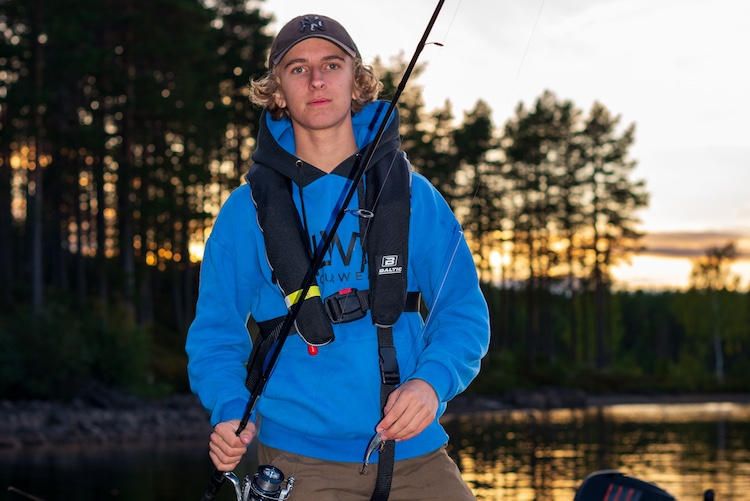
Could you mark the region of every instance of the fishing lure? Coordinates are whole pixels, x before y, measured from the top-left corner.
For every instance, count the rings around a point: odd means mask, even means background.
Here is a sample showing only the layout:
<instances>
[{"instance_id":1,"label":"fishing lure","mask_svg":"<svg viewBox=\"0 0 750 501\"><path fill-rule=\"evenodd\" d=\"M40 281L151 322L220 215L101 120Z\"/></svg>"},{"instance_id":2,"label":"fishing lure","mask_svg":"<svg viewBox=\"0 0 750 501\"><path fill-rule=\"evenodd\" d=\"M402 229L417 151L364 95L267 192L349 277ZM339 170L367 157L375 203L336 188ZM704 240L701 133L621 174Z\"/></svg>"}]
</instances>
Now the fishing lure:
<instances>
[{"instance_id":1,"label":"fishing lure","mask_svg":"<svg viewBox=\"0 0 750 501\"><path fill-rule=\"evenodd\" d=\"M366 469L369 463L370 457L375 451L382 452L382 451L386 443L382 440L382 432L379 432L372 438L368 446L360 473L362 475L366 474Z\"/></svg>"}]
</instances>

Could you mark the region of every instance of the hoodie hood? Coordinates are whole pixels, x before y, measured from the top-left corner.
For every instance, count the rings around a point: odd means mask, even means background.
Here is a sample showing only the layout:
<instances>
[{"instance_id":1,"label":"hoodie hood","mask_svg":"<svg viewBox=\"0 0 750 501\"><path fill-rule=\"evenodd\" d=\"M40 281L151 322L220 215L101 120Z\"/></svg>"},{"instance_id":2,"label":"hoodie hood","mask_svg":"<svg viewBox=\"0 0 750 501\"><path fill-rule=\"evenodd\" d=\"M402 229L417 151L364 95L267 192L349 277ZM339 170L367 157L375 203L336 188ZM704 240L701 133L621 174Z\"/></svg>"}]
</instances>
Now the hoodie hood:
<instances>
[{"instance_id":1,"label":"hoodie hood","mask_svg":"<svg viewBox=\"0 0 750 501\"><path fill-rule=\"evenodd\" d=\"M304 186L327 174L317 168L304 162L298 165L299 160L295 155L295 140L292 122L285 116L276 121L264 110L262 114L256 149L252 155L253 162L263 164ZM363 154L366 147L374 141L377 131L385 116L389 103L385 101L377 101L367 105L358 113L351 117L359 154ZM398 149L400 144L398 111L391 115L387 126L368 167L374 165L382 158ZM353 155L337 166L331 174L350 178L354 177L355 156Z\"/></svg>"}]
</instances>

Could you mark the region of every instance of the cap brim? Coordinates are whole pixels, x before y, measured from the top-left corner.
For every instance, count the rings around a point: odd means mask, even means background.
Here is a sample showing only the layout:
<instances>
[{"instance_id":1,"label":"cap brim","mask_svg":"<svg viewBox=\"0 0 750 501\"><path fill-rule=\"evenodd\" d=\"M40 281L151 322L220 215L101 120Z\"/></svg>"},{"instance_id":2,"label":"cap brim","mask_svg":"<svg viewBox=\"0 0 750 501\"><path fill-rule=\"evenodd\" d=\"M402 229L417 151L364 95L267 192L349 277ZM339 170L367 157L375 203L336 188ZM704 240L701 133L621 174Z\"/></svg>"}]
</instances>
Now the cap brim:
<instances>
[{"instance_id":1,"label":"cap brim","mask_svg":"<svg viewBox=\"0 0 750 501\"><path fill-rule=\"evenodd\" d=\"M332 43L352 57L356 57L358 53L332 37L318 33L305 36L295 41L296 42L285 49L278 54L270 61L272 66L276 66L292 48L302 41L311 38L319 38L324 39Z\"/></svg>"}]
</instances>

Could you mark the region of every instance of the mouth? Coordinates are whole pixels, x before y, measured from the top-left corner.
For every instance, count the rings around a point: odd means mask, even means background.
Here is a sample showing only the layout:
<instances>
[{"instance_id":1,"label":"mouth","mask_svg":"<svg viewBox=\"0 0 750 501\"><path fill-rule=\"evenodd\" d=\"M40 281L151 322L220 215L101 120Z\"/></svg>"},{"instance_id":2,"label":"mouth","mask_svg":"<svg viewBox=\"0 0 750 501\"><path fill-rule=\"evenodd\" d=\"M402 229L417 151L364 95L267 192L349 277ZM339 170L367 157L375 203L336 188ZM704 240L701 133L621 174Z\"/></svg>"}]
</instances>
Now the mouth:
<instances>
[{"instance_id":1,"label":"mouth","mask_svg":"<svg viewBox=\"0 0 750 501\"><path fill-rule=\"evenodd\" d=\"M330 101L329 99L321 98L316 98L308 103L312 106L323 105L329 103Z\"/></svg>"}]
</instances>

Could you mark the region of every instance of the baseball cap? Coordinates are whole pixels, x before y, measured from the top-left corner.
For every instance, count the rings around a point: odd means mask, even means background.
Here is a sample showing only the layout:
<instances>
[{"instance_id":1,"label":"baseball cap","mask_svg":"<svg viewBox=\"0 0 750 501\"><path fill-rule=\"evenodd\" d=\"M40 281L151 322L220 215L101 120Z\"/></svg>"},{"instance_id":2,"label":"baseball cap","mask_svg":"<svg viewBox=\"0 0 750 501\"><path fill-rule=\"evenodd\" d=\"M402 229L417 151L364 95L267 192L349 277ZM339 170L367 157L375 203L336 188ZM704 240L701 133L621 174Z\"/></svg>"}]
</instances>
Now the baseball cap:
<instances>
[{"instance_id":1,"label":"baseball cap","mask_svg":"<svg viewBox=\"0 0 750 501\"><path fill-rule=\"evenodd\" d=\"M303 40L310 38L320 38L325 39L335 44L352 57L359 57L359 52L353 40L341 24L331 18L321 15L308 14L296 17L287 23L279 32L272 45L269 58L269 68L276 66L292 47Z\"/></svg>"}]
</instances>

